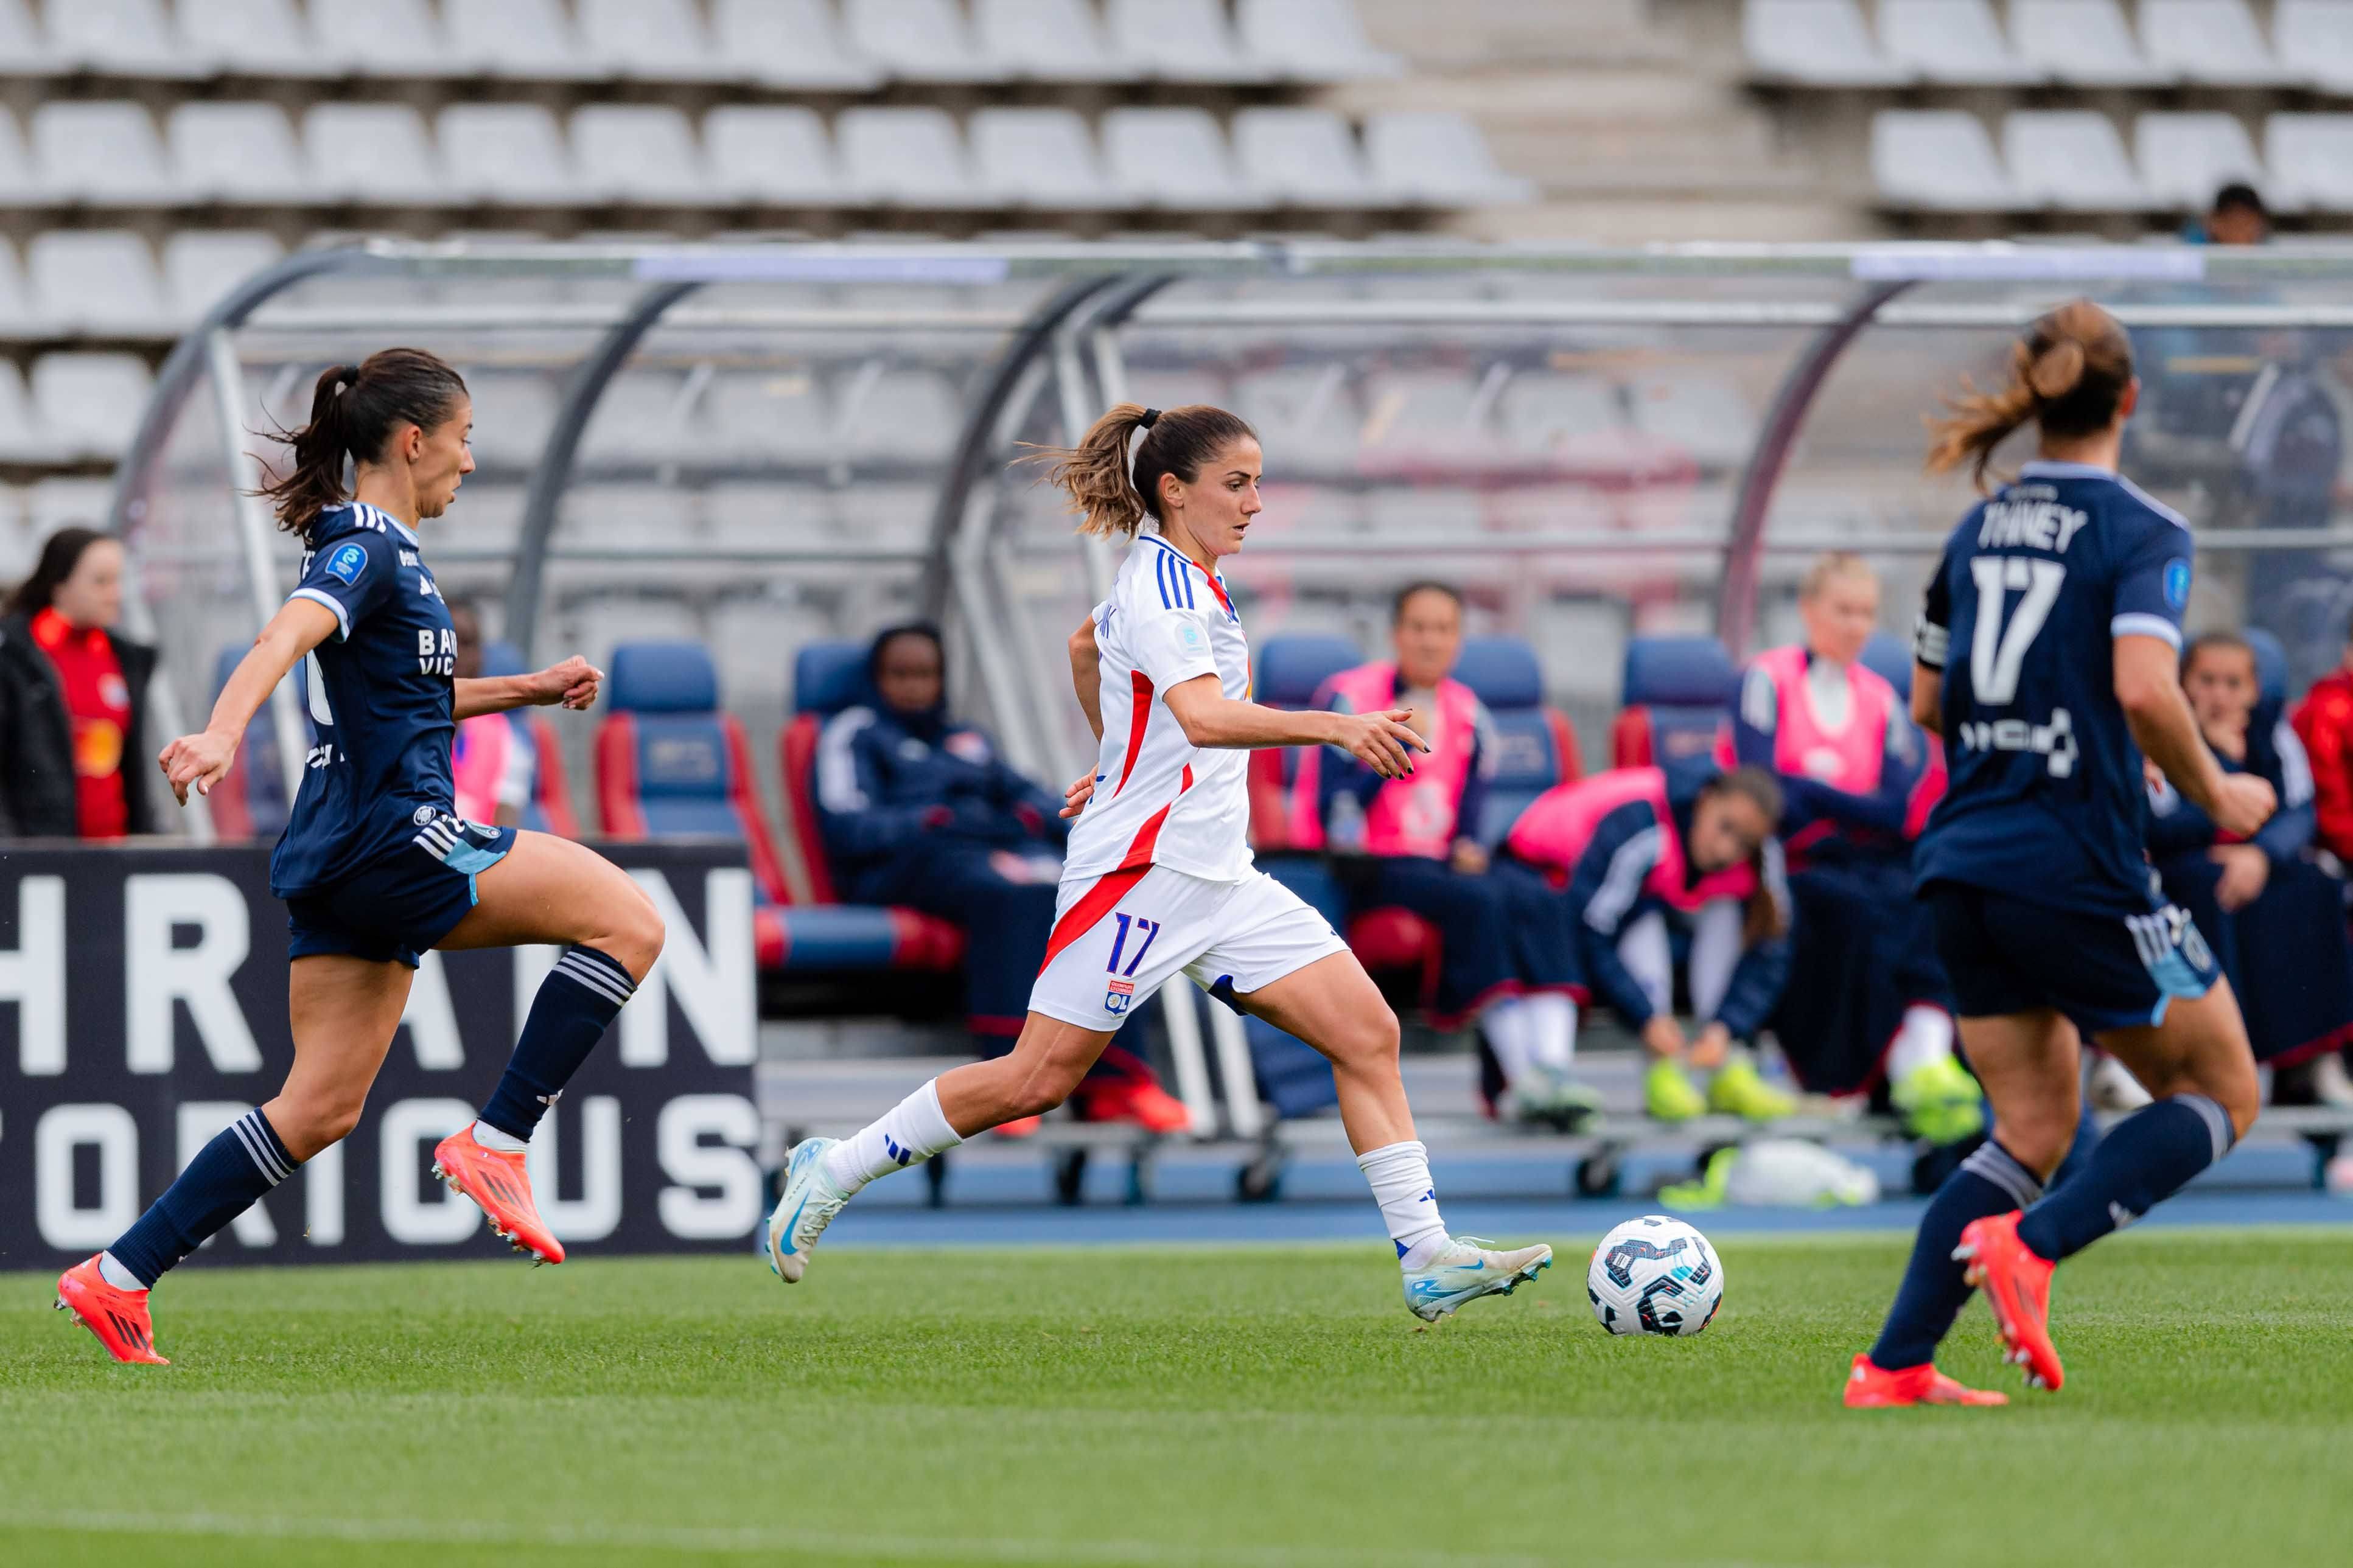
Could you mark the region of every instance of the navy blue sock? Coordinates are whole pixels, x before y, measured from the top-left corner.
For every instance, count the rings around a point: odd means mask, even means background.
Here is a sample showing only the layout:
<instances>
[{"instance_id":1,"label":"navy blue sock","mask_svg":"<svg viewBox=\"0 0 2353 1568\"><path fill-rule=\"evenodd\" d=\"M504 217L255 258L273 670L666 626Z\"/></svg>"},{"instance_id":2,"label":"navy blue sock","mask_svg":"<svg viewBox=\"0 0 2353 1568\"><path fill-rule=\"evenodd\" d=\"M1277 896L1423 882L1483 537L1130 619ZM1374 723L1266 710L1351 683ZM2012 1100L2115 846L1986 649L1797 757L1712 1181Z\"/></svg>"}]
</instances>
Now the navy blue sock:
<instances>
[{"instance_id":1,"label":"navy blue sock","mask_svg":"<svg viewBox=\"0 0 2353 1568\"><path fill-rule=\"evenodd\" d=\"M1965 1226L1975 1220L2028 1207L2041 1197L2042 1185L2031 1171L1990 1139L1968 1156L1938 1189L1924 1215L1899 1292L1870 1358L1882 1370L1899 1370L1927 1363L1971 1294L1963 1265L1951 1258Z\"/></svg>"},{"instance_id":2,"label":"navy blue sock","mask_svg":"<svg viewBox=\"0 0 2353 1568\"><path fill-rule=\"evenodd\" d=\"M2230 1117L2218 1102L2203 1095L2181 1094L2155 1101L2116 1125L2104 1137L2084 1170L2026 1213L2019 1226L2019 1237L2038 1256L2054 1262L2070 1257L2103 1237L2139 1218L2229 1152L2236 1139Z\"/></svg>"},{"instance_id":3,"label":"navy blue sock","mask_svg":"<svg viewBox=\"0 0 2353 1568\"><path fill-rule=\"evenodd\" d=\"M595 949L576 945L563 953L538 990L509 1065L479 1117L491 1127L527 1142L543 1114L602 1037L635 990L635 983L619 962Z\"/></svg>"},{"instance_id":4,"label":"navy blue sock","mask_svg":"<svg viewBox=\"0 0 2353 1568\"><path fill-rule=\"evenodd\" d=\"M165 1193L106 1250L147 1287L290 1174L297 1163L259 1108L247 1113L202 1148Z\"/></svg>"}]
</instances>

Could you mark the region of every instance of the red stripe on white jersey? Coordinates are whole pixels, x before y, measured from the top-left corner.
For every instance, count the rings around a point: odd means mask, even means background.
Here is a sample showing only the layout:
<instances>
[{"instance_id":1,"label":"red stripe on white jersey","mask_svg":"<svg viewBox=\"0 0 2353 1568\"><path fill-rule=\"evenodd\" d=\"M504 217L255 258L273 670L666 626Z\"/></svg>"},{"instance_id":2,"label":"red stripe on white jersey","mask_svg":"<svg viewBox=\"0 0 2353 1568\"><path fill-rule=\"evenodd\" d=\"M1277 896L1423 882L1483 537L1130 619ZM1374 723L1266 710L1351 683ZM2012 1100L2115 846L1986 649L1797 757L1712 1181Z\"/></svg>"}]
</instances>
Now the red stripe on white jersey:
<instances>
[{"instance_id":1,"label":"red stripe on white jersey","mask_svg":"<svg viewBox=\"0 0 2353 1568\"><path fill-rule=\"evenodd\" d=\"M1120 779L1113 793L1115 796L1124 787L1134 770L1145 736L1155 689L1149 678L1140 670L1131 670L1132 707L1128 743Z\"/></svg>"}]
</instances>

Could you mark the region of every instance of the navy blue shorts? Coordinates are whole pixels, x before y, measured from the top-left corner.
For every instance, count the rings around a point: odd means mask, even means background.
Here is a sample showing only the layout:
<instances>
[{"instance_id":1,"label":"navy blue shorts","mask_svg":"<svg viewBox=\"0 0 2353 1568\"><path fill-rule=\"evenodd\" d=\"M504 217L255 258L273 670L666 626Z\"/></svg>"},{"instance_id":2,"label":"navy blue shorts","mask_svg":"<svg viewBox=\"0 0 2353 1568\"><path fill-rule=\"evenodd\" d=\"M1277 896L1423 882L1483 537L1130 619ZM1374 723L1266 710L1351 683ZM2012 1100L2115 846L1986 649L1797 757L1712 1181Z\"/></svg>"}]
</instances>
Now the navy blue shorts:
<instances>
[{"instance_id":1,"label":"navy blue shorts","mask_svg":"<svg viewBox=\"0 0 2353 1568\"><path fill-rule=\"evenodd\" d=\"M1922 890L1934 923L1936 947L1963 1017L2012 1015L2047 1007L2061 1011L2086 1034L2161 1023L2171 1000L2205 995L2221 974L2213 953L2187 910L2152 898L2148 912L2120 917L2066 910L1990 890L1941 880Z\"/></svg>"},{"instance_id":2,"label":"navy blue shorts","mask_svg":"<svg viewBox=\"0 0 2353 1568\"><path fill-rule=\"evenodd\" d=\"M475 877L502 858L512 847L517 829L469 823L445 813L422 826L418 839L370 864L335 886L289 899L290 958L321 955L348 955L372 962L397 962L416 969L424 952L435 947L478 902Z\"/></svg>"}]
</instances>

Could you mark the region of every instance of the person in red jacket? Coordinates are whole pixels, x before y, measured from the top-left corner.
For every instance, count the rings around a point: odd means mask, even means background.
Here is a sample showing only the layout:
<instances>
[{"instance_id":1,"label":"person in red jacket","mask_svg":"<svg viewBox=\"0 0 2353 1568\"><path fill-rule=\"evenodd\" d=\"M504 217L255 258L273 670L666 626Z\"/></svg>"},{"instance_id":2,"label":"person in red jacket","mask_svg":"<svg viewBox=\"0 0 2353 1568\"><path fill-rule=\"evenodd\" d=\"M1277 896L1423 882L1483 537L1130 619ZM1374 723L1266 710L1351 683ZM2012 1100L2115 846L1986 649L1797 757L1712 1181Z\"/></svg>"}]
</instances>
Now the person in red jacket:
<instances>
[{"instance_id":1,"label":"person in red jacket","mask_svg":"<svg viewBox=\"0 0 2353 1568\"><path fill-rule=\"evenodd\" d=\"M2292 716L2291 723L2309 759L2316 817L2316 844L2353 867L2353 637L2349 637L2344 661L2336 670L2316 681Z\"/></svg>"}]
</instances>

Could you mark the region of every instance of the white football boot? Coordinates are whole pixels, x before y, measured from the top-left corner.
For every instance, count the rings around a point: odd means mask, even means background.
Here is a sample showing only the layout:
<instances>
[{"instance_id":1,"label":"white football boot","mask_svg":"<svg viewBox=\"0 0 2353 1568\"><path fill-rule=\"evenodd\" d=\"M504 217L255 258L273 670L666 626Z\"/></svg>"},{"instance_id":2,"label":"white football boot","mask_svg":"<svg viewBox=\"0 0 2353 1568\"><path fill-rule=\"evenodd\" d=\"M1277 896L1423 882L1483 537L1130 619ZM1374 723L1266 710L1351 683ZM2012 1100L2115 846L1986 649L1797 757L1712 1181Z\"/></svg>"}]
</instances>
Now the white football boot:
<instances>
[{"instance_id":1,"label":"white football boot","mask_svg":"<svg viewBox=\"0 0 2353 1568\"><path fill-rule=\"evenodd\" d=\"M1422 1268L1403 1272L1403 1291L1409 1310L1425 1321L1437 1322L1470 1301L1490 1294L1508 1294L1553 1264L1553 1248L1543 1244L1508 1251L1494 1250L1492 1244L1474 1237L1452 1237Z\"/></svg>"},{"instance_id":2,"label":"white football boot","mask_svg":"<svg viewBox=\"0 0 2353 1568\"><path fill-rule=\"evenodd\" d=\"M767 1223L767 1250L773 1271L786 1284L801 1280L819 1236L852 1196L839 1189L825 1170L824 1156L839 1141L829 1138L811 1138L795 1145L789 1153L783 1193Z\"/></svg>"}]
</instances>

